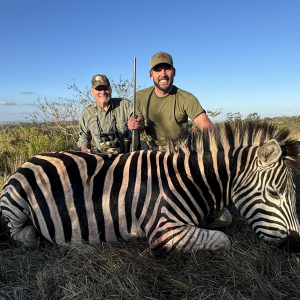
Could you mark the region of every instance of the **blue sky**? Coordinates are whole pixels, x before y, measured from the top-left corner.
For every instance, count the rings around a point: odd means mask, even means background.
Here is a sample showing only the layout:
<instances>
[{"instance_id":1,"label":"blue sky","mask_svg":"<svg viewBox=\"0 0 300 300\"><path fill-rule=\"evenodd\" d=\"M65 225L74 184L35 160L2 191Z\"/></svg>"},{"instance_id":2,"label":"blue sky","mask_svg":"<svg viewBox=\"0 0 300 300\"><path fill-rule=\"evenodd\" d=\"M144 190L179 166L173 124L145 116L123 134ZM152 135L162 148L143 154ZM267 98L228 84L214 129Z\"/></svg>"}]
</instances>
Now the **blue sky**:
<instances>
[{"instance_id":1,"label":"blue sky","mask_svg":"<svg viewBox=\"0 0 300 300\"><path fill-rule=\"evenodd\" d=\"M225 119L228 112L240 112L245 117L250 113L256 112L262 117L289 116L300 115L300 0L251 0L121 1L33 0L1 1L0 19L0 121L21 121L35 109L34 104L39 97L53 100L57 97L72 98L72 92L67 89L67 82L74 79L78 87L82 89L90 85L91 77L97 73L104 74L116 80L120 74L125 78L133 78L133 57L137 58L137 84L144 86L153 85L148 74L150 57L161 50L172 54L177 72L174 83L178 87L194 94L206 110L222 112L214 121Z\"/></svg>"}]
</instances>

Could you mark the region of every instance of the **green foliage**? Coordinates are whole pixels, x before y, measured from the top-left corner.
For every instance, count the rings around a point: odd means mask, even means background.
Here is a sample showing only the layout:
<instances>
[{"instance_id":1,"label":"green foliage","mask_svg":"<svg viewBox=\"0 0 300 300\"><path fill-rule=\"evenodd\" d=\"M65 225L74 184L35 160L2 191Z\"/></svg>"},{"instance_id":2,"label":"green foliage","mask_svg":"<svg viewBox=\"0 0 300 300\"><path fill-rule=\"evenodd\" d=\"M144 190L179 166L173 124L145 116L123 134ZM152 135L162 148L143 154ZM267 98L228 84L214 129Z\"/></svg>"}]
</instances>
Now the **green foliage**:
<instances>
[{"instance_id":1,"label":"green foliage","mask_svg":"<svg viewBox=\"0 0 300 300\"><path fill-rule=\"evenodd\" d=\"M228 112L230 113L227 113L226 117L227 117L226 121L231 122L238 120L242 120L242 114L239 112L235 112L237 113Z\"/></svg>"},{"instance_id":2,"label":"green foliage","mask_svg":"<svg viewBox=\"0 0 300 300\"><path fill-rule=\"evenodd\" d=\"M287 125L278 125L278 129L282 130L286 130L289 129Z\"/></svg>"},{"instance_id":3,"label":"green foliage","mask_svg":"<svg viewBox=\"0 0 300 300\"><path fill-rule=\"evenodd\" d=\"M46 123L23 123L4 125L0 126L0 175L4 176L13 172L32 156L40 153L65 150L69 150L73 148L73 144L68 141L65 136L54 124Z\"/></svg>"},{"instance_id":4,"label":"green foliage","mask_svg":"<svg viewBox=\"0 0 300 300\"><path fill-rule=\"evenodd\" d=\"M207 111L208 116L212 117L212 118L214 122L214 118L220 114L221 114L221 111Z\"/></svg>"},{"instance_id":5,"label":"green foliage","mask_svg":"<svg viewBox=\"0 0 300 300\"><path fill-rule=\"evenodd\" d=\"M261 120L261 119L258 113L255 112L250 114L244 119L247 120L251 120L256 121Z\"/></svg>"}]
</instances>

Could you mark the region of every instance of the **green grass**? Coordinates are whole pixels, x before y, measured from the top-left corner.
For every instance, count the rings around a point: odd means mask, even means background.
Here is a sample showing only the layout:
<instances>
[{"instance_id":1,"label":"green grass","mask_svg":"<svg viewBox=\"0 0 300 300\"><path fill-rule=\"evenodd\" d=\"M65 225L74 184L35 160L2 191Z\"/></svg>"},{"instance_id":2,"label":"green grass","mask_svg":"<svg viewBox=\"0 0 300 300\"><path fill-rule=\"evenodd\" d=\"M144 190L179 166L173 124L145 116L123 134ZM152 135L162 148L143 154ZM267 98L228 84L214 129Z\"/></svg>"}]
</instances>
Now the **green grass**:
<instances>
[{"instance_id":1,"label":"green grass","mask_svg":"<svg viewBox=\"0 0 300 300\"><path fill-rule=\"evenodd\" d=\"M5 125L0 126L0 189L10 174L16 171L19 167L31 157L37 154L56 151L76 149L76 145L71 141L72 139L67 135L58 130L57 127L47 123L21 123L17 124Z\"/></svg>"}]
</instances>

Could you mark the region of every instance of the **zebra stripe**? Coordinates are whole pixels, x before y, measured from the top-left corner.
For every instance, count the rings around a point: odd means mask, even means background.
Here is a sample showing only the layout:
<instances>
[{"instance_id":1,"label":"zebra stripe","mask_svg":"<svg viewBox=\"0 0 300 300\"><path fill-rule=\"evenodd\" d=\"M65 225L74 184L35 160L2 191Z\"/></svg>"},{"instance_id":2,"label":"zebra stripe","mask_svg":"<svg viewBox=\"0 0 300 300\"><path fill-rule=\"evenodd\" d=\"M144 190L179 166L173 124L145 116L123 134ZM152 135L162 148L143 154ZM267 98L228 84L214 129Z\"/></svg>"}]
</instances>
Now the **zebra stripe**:
<instances>
[{"instance_id":1,"label":"zebra stripe","mask_svg":"<svg viewBox=\"0 0 300 300\"><path fill-rule=\"evenodd\" d=\"M215 131L198 136L192 135L172 153L164 153L152 151L140 151L119 155L102 155L77 152L62 152L37 155L24 164L9 180L1 192L0 203L3 215L7 220L12 236L30 246L35 242L28 235L34 236L33 227L23 232L27 225L29 218L38 232L48 240L58 244L87 242L98 245L102 240L115 245L119 239L127 240L135 236L146 236L152 249L161 252L169 252L175 249L180 249L187 252L205 249L215 250L230 247L230 240L222 231L212 230L217 226L229 225L231 219L226 211L222 214L223 208L233 202L256 233L265 240L279 246L283 245L298 251L300 243L299 232L299 224L295 207L295 195L292 172L290 167L299 168L299 142L287 140L287 132L277 132L272 125L251 122L246 124L227 124L223 126L216 125ZM208 215L220 211L218 218Z\"/></svg>"}]
</instances>

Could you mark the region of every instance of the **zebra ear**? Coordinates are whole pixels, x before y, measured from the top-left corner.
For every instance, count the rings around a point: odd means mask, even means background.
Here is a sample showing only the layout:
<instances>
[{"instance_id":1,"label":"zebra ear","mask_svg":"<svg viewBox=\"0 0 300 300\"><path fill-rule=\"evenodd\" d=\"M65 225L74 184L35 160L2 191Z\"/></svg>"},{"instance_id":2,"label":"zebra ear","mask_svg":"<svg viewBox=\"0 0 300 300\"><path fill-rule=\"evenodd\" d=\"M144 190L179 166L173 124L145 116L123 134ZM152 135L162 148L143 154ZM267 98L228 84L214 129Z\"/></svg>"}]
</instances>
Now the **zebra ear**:
<instances>
[{"instance_id":1,"label":"zebra ear","mask_svg":"<svg viewBox=\"0 0 300 300\"><path fill-rule=\"evenodd\" d=\"M279 144L276 140L273 139L265 143L259 148L258 153L258 157L264 165L269 165L277 161L278 161L282 154L281 148Z\"/></svg>"}]
</instances>

